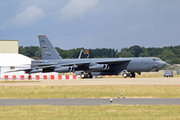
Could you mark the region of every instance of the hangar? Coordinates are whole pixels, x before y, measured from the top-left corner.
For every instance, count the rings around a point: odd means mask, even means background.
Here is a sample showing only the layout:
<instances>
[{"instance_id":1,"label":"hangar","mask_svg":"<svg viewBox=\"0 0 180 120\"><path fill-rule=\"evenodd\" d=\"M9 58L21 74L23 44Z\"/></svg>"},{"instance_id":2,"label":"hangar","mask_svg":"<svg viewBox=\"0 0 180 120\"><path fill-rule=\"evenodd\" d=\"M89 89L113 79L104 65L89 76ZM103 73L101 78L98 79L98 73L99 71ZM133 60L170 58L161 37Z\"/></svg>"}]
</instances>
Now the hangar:
<instances>
[{"instance_id":1,"label":"hangar","mask_svg":"<svg viewBox=\"0 0 180 120\"><path fill-rule=\"evenodd\" d=\"M14 53L18 54L18 40L0 40L0 53Z\"/></svg>"},{"instance_id":2,"label":"hangar","mask_svg":"<svg viewBox=\"0 0 180 120\"><path fill-rule=\"evenodd\" d=\"M18 44L18 40L0 40L0 74L1 76L5 74L8 74L3 72L14 70L17 69L30 68L31 60L34 60L30 58L20 54L18 54L18 49L19 45ZM9 74L19 74L21 73L22 75L22 72L17 72L15 73L11 72L13 73L7 73Z\"/></svg>"}]
</instances>

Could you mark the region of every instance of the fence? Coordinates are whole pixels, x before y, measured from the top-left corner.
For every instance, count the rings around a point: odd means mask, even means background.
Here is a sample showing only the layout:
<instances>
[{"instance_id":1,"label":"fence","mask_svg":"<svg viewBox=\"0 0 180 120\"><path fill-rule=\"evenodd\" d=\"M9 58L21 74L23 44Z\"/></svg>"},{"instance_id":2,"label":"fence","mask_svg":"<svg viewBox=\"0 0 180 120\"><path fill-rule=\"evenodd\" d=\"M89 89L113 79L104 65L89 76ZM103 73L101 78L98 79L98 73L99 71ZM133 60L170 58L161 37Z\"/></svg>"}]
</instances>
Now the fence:
<instances>
[{"instance_id":1,"label":"fence","mask_svg":"<svg viewBox=\"0 0 180 120\"><path fill-rule=\"evenodd\" d=\"M29 75L31 76L27 75L4 75L0 76L0 79L5 81L9 81L22 80L55 80L70 79L78 79L78 77L74 75L59 75L55 74L57 75Z\"/></svg>"}]
</instances>

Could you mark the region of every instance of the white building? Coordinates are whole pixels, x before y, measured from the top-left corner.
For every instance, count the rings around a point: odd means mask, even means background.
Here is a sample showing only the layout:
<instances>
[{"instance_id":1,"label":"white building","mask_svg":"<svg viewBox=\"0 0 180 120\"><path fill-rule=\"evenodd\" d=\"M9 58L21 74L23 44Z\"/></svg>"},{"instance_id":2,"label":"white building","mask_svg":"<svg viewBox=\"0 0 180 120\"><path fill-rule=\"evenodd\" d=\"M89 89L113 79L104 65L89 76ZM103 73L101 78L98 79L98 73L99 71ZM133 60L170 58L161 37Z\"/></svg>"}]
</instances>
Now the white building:
<instances>
[{"instance_id":1,"label":"white building","mask_svg":"<svg viewBox=\"0 0 180 120\"><path fill-rule=\"evenodd\" d=\"M4 76L9 76L7 77L12 78L12 76L16 76L16 78L20 79L20 75L25 75L25 76L27 79L29 74L23 74L25 73L24 71L12 72L8 72L11 71L15 71L15 70L31 68L31 61L34 60L26 56L19 54L18 53L18 48L19 48L18 44L18 40L0 40L0 79L4 79ZM43 75L48 75L48 79L50 75L56 75L56 79L58 74L59 73L54 73L55 72L51 73L45 73L47 74L40 73L36 73L31 76L35 78L35 75L41 75L41 79Z\"/></svg>"},{"instance_id":2,"label":"white building","mask_svg":"<svg viewBox=\"0 0 180 120\"><path fill-rule=\"evenodd\" d=\"M24 74L24 71L19 72L15 72L5 73L7 71L11 71L19 69L29 68L31 67L30 63L31 65L31 60L34 60L30 58L20 54L18 54L18 47L19 49L18 43L19 45L18 40L0 40L0 76L4 75L15 74Z\"/></svg>"},{"instance_id":3,"label":"white building","mask_svg":"<svg viewBox=\"0 0 180 120\"><path fill-rule=\"evenodd\" d=\"M4 53L0 53L0 75L3 76L1 75L18 74L24 74L24 71L18 72L14 72L4 73L7 71L11 71L19 69L30 68L31 66L31 60L34 60L30 58L20 54Z\"/></svg>"}]
</instances>

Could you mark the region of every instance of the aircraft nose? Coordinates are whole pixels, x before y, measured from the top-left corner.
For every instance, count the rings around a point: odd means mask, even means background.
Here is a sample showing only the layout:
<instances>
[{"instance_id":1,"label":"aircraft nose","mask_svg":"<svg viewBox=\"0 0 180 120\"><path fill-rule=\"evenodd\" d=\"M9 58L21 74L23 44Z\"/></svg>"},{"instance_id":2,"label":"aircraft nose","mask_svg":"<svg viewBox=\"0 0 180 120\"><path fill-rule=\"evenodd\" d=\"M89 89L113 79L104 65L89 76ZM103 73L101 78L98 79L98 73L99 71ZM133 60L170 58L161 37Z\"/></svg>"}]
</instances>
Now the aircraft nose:
<instances>
[{"instance_id":1,"label":"aircraft nose","mask_svg":"<svg viewBox=\"0 0 180 120\"><path fill-rule=\"evenodd\" d=\"M159 63L159 67L161 68L167 65L167 63L163 61L162 61L160 62Z\"/></svg>"}]
</instances>

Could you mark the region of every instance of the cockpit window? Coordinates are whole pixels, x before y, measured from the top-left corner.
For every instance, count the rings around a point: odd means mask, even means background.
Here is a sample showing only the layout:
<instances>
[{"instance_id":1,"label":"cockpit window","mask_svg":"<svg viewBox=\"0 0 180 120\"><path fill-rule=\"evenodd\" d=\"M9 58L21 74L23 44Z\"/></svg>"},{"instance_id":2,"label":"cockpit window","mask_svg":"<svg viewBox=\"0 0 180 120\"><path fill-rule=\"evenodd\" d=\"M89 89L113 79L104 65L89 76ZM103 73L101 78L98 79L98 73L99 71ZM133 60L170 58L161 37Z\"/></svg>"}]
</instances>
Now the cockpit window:
<instances>
[{"instance_id":1,"label":"cockpit window","mask_svg":"<svg viewBox=\"0 0 180 120\"><path fill-rule=\"evenodd\" d=\"M152 59L152 61L157 61L157 59Z\"/></svg>"},{"instance_id":2,"label":"cockpit window","mask_svg":"<svg viewBox=\"0 0 180 120\"><path fill-rule=\"evenodd\" d=\"M159 58L153 58L152 61L161 61L161 59Z\"/></svg>"},{"instance_id":3,"label":"cockpit window","mask_svg":"<svg viewBox=\"0 0 180 120\"><path fill-rule=\"evenodd\" d=\"M158 57L159 61L163 61L159 58Z\"/></svg>"}]
</instances>

